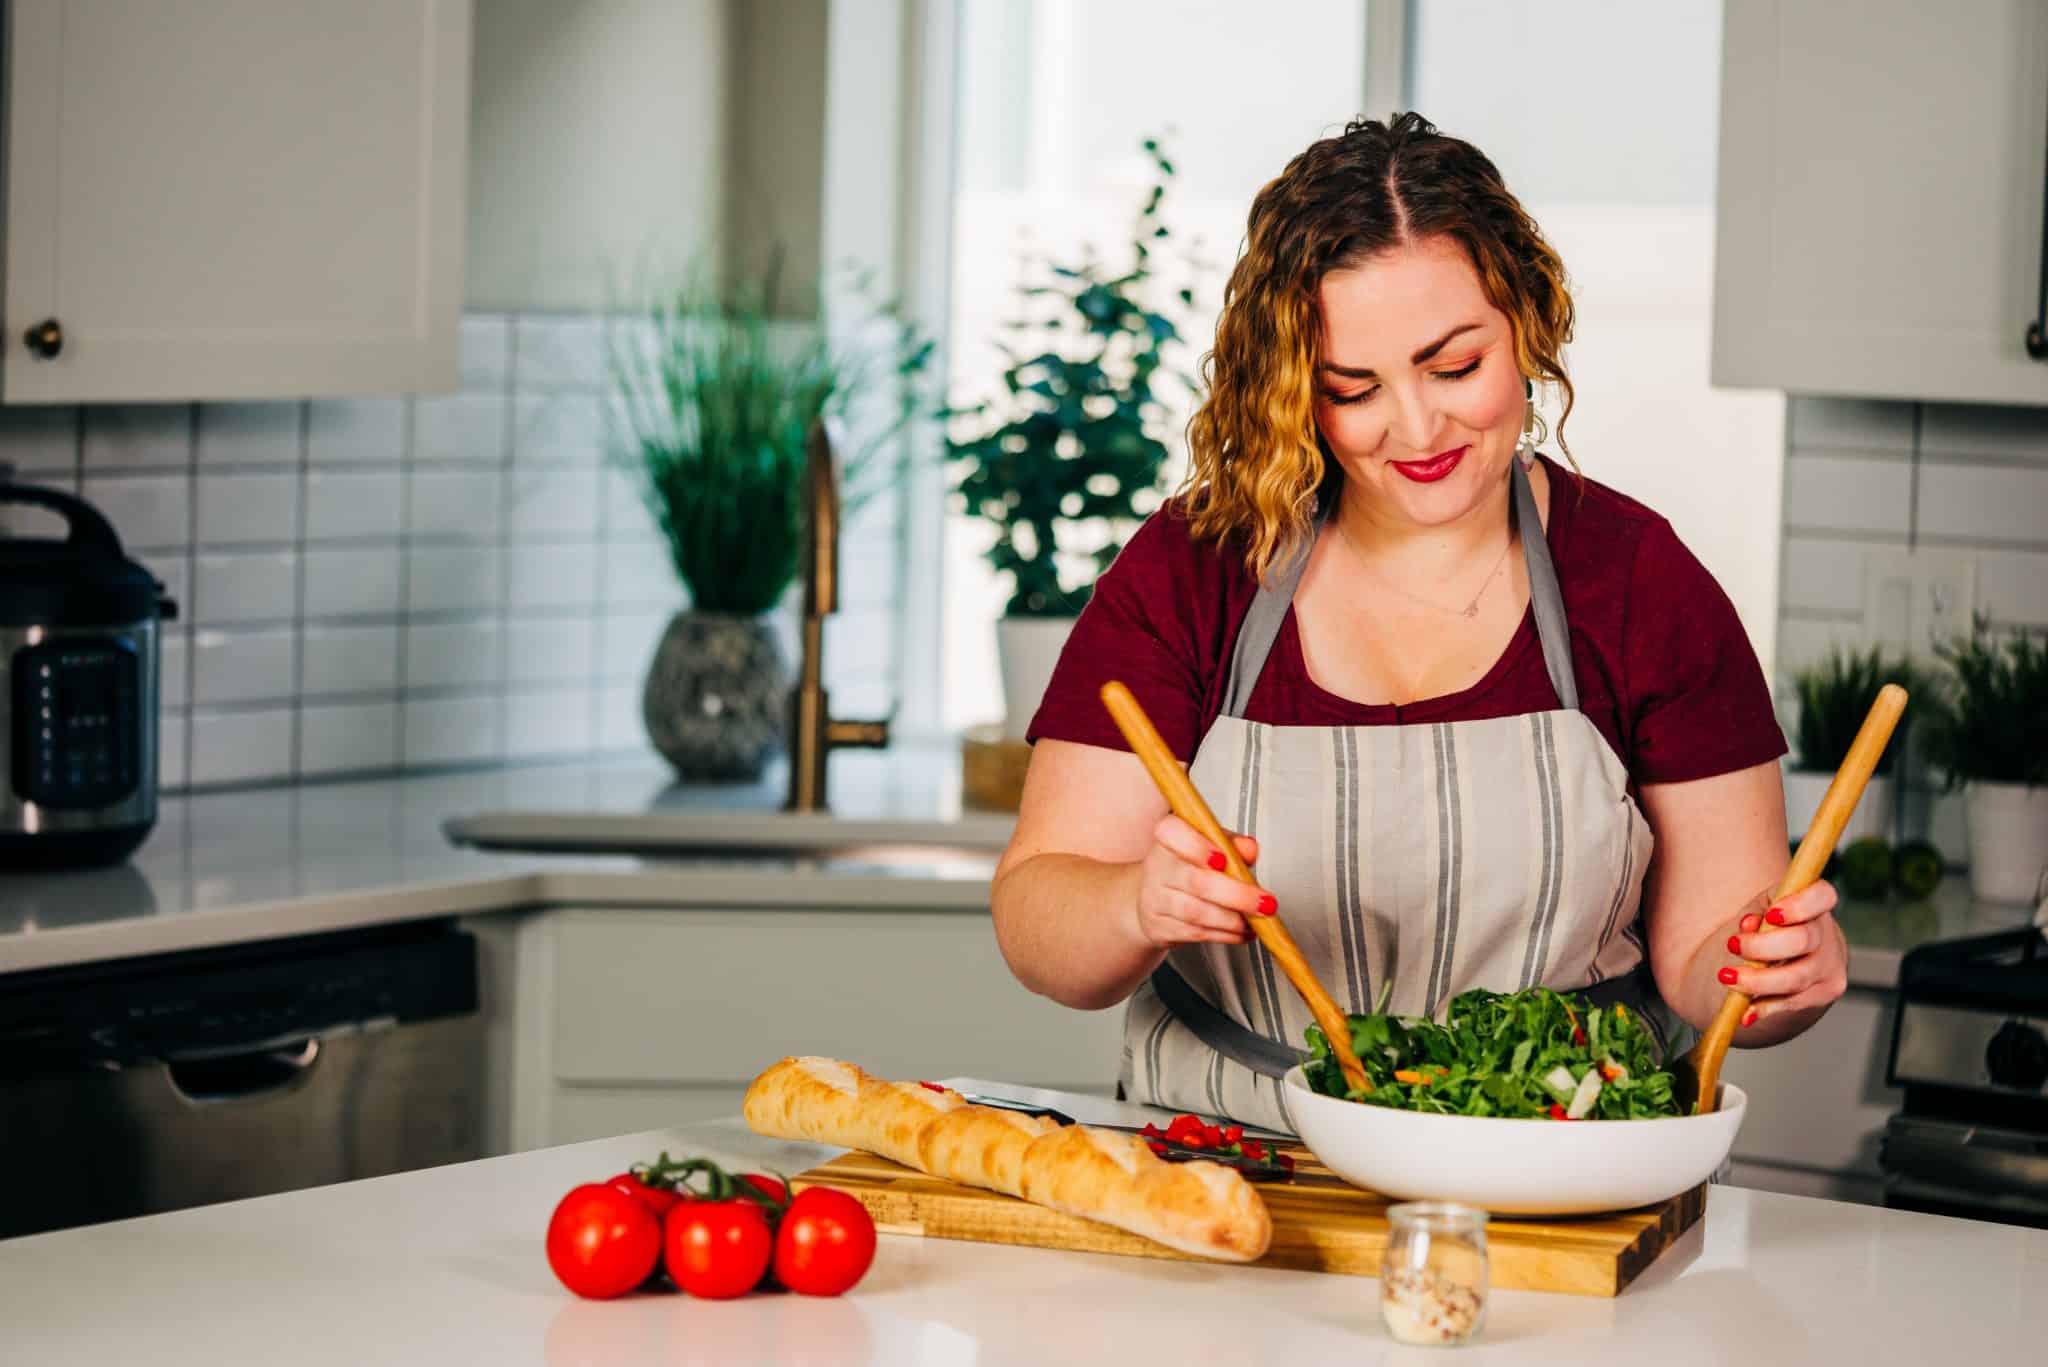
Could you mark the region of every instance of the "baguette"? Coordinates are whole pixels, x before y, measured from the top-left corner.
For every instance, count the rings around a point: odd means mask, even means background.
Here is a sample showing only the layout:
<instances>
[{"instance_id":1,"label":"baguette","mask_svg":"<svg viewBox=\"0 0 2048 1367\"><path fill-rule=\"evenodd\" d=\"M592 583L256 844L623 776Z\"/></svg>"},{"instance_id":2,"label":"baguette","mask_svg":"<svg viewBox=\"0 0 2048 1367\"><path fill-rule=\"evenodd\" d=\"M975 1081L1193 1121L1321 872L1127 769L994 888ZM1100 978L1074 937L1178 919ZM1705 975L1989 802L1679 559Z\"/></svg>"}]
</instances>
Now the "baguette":
<instances>
[{"instance_id":1,"label":"baguette","mask_svg":"<svg viewBox=\"0 0 2048 1367\"><path fill-rule=\"evenodd\" d=\"M1044 1118L970 1103L949 1088L879 1079L848 1063L822 1058L786 1058L761 1073L747 1092L743 1113L750 1127L762 1135L862 1149L946 1180L990 1189L1135 1233L1184 1253L1227 1261L1248 1262L1263 1255L1271 1241L1271 1219L1264 1202L1239 1173L1214 1162L1165 1163L1138 1137L1081 1126L1061 1127Z\"/></svg>"}]
</instances>

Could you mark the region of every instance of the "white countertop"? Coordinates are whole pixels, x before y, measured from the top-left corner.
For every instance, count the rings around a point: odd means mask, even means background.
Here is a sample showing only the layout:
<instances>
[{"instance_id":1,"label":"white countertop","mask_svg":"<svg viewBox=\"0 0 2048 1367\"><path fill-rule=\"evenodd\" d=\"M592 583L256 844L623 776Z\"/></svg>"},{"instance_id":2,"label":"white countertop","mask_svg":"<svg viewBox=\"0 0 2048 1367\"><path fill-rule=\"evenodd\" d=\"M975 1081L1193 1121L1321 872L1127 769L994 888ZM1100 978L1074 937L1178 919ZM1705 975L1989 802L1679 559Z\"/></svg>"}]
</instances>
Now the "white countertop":
<instances>
[{"instance_id":1,"label":"white countertop","mask_svg":"<svg viewBox=\"0 0 2048 1367\"><path fill-rule=\"evenodd\" d=\"M637 1364L1090 1364L1425 1363L1445 1360L1391 1341L1379 1323L1374 1279L884 1236L869 1277L840 1300L763 1293L721 1304L666 1293L603 1303L577 1301L550 1276L542 1236L555 1200L576 1182L601 1179L656 1151L708 1153L726 1162L799 1171L832 1151L761 1139L725 1120L0 1243L5 1357L40 1367L146 1361L164 1367L251 1363L631 1367ZM1459 1361L1613 1364L2012 1363L2040 1361L2048 1280L2048 1232L1714 1186L1703 1221L1618 1299L1495 1291L1485 1334ZM1058 1104L1099 1120L1113 1104L1073 1096Z\"/></svg>"},{"instance_id":2,"label":"white countertop","mask_svg":"<svg viewBox=\"0 0 2048 1367\"><path fill-rule=\"evenodd\" d=\"M832 812L875 839L928 837L983 850L941 859L875 847L857 860L757 851L738 857L637 858L629 854L494 852L453 846L443 829L453 819L500 812L528 834L556 826L580 836L656 831L665 823L701 820L732 831L756 821L762 834L787 835L779 771L757 786L680 785L653 756L166 798L156 829L130 862L112 869L64 874L0 875L0 974L432 917L567 905L629 907L889 908L986 912L988 879L1009 818L961 809L956 755L944 745L835 753L831 761ZM1890 990L1903 952L1920 943L2023 925L2030 909L1973 902L1964 877L1952 874L1924 903L1845 904L1840 916L1851 943L1851 986Z\"/></svg>"}]
</instances>

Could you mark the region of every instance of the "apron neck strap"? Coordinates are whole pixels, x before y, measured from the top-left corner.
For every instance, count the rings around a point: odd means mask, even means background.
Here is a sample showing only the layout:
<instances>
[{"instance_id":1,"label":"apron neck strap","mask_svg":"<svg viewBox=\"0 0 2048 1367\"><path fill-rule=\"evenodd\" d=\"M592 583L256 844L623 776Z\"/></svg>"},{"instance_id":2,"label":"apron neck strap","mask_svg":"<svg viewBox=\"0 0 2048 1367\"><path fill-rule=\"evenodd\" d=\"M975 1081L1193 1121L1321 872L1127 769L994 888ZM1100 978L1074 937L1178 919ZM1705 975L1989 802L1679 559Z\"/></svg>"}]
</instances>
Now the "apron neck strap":
<instances>
[{"instance_id":1,"label":"apron neck strap","mask_svg":"<svg viewBox=\"0 0 2048 1367\"><path fill-rule=\"evenodd\" d=\"M1241 623L1231 657L1223 699L1222 715L1241 719L1291 605L1315 541L1336 510L1333 499L1306 536L1292 542L1261 586ZM1530 481L1519 459L1510 459L1514 517L1520 529L1535 621L1548 675L1564 710L1577 710L1579 702L1562 594Z\"/></svg>"}]
</instances>

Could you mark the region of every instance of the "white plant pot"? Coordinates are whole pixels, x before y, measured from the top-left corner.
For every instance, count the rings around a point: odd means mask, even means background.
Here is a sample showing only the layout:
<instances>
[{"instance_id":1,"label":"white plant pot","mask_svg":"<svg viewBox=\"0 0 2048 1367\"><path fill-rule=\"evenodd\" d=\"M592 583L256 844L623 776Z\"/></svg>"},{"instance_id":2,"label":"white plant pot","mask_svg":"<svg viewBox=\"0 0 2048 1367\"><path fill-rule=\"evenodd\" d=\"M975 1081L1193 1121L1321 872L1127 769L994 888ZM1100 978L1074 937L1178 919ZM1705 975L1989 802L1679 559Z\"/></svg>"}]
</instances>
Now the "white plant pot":
<instances>
[{"instance_id":1,"label":"white plant pot","mask_svg":"<svg viewBox=\"0 0 2048 1367\"><path fill-rule=\"evenodd\" d=\"M1873 775L1837 843L1838 851L1865 836L1875 836L1890 841L1892 837L1894 804L1892 778L1886 775ZM1834 776L1832 772L1787 770L1782 774L1789 839L1796 842L1805 834Z\"/></svg>"},{"instance_id":2,"label":"white plant pot","mask_svg":"<svg viewBox=\"0 0 2048 1367\"><path fill-rule=\"evenodd\" d=\"M2036 899L2044 871L2048 871L2048 786L2029 787L2023 784L1971 780L1965 788L1965 816L1968 833L1970 887L1975 898L1992 902L2031 903Z\"/></svg>"},{"instance_id":3,"label":"white plant pot","mask_svg":"<svg viewBox=\"0 0 2048 1367\"><path fill-rule=\"evenodd\" d=\"M1004 734L1007 739L1021 740L1043 697L1075 620L1071 618L1004 617L997 621L997 643L1005 706Z\"/></svg>"}]
</instances>

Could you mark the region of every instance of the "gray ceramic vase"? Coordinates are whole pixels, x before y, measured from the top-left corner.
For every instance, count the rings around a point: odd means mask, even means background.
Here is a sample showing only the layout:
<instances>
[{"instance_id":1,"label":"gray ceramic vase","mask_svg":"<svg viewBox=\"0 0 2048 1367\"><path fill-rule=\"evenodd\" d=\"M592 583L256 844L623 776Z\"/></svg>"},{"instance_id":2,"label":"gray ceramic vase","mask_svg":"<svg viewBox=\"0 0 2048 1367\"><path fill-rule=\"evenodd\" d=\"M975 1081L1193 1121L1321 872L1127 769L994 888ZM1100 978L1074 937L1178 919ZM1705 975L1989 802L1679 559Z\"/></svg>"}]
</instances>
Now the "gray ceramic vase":
<instances>
[{"instance_id":1,"label":"gray ceramic vase","mask_svg":"<svg viewBox=\"0 0 2048 1367\"><path fill-rule=\"evenodd\" d=\"M769 626L760 618L684 610L676 614L665 631L648 672L643 695L643 720L651 741L684 780L736 782L760 780L769 761L783 748L789 681L783 655Z\"/></svg>"}]
</instances>

